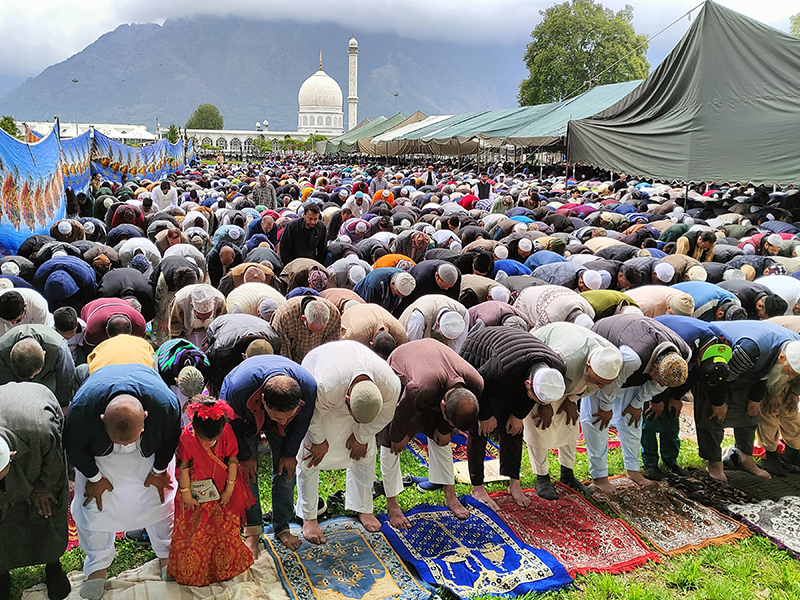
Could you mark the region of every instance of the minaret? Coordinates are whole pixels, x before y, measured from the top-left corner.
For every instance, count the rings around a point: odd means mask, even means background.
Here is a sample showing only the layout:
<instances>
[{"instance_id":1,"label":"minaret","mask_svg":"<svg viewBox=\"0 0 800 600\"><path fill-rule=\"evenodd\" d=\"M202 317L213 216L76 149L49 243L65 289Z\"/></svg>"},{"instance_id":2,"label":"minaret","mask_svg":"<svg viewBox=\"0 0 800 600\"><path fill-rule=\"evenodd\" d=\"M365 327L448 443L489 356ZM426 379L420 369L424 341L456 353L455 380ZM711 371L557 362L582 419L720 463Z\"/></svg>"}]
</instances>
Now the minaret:
<instances>
[{"instance_id":1,"label":"minaret","mask_svg":"<svg viewBox=\"0 0 800 600\"><path fill-rule=\"evenodd\" d=\"M357 89L357 80L358 42L353 35L348 45L349 65L349 78L348 96L347 100L348 104L348 131L352 130L358 124L357 115L357 106L358 102Z\"/></svg>"}]
</instances>

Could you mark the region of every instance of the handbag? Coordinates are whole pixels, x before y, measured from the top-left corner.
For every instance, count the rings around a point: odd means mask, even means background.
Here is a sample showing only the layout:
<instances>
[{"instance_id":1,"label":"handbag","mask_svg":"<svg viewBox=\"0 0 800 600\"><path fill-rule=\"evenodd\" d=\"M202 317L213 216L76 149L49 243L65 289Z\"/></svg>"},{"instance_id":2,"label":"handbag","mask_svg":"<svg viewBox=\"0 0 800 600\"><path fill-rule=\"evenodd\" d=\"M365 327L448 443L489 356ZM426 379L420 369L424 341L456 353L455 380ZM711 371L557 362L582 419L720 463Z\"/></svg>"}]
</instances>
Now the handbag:
<instances>
[{"instance_id":1,"label":"handbag","mask_svg":"<svg viewBox=\"0 0 800 600\"><path fill-rule=\"evenodd\" d=\"M198 502L202 504L208 502L220 500L220 494L212 478L202 480L194 481L190 482L190 492L193 498Z\"/></svg>"}]
</instances>

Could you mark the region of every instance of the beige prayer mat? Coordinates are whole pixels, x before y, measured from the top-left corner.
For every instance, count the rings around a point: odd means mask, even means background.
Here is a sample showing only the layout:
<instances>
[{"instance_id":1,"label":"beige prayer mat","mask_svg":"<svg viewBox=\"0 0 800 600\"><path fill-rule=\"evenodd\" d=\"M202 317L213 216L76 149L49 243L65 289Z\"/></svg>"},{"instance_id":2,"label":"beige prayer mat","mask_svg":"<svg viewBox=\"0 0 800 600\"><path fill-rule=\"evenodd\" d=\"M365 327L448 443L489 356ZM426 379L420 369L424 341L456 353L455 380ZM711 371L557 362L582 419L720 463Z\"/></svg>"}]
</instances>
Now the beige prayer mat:
<instances>
[{"instance_id":1,"label":"beige prayer mat","mask_svg":"<svg viewBox=\"0 0 800 600\"><path fill-rule=\"evenodd\" d=\"M262 549L260 557L251 568L240 575L228 581L204 587L193 587L180 585L174 582L162 582L160 574L159 561L155 559L138 568L123 572L107 581L103 600L289 600L277 573L275 564L270 554ZM85 577L82 571L75 571L68 574L72 585L72 591L67 600L83 600L78 593ZM43 583L23 592L21 600L47 600L46 588Z\"/></svg>"}]
</instances>

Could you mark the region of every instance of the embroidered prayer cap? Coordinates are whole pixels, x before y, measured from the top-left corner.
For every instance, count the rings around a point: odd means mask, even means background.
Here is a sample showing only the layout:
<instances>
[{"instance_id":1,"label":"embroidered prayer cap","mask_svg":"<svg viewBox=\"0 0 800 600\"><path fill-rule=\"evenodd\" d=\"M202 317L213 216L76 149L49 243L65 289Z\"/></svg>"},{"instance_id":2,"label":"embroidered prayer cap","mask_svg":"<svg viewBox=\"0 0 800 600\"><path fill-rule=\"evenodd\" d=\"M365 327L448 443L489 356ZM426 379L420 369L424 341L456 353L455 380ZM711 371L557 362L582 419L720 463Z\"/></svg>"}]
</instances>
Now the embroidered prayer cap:
<instances>
[{"instance_id":1,"label":"embroidered prayer cap","mask_svg":"<svg viewBox=\"0 0 800 600\"><path fill-rule=\"evenodd\" d=\"M800 341L793 341L788 343L787 343L783 350L783 352L786 356L787 361L794 372L800 374Z\"/></svg>"},{"instance_id":2,"label":"embroidered prayer cap","mask_svg":"<svg viewBox=\"0 0 800 600\"><path fill-rule=\"evenodd\" d=\"M661 262L654 267L654 272L658 280L664 283L670 283L674 277L675 273L674 267L670 263Z\"/></svg>"},{"instance_id":3,"label":"embroidered prayer cap","mask_svg":"<svg viewBox=\"0 0 800 600\"><path fill-rule=\"evenodd\" d=\"M751 265L745 264L741 266L741 270L744 274L746 280L751 281L755 280L756 273L755 268ZM748 247L750 246L746 246L746 248Z\"/></svg>"},{"instance_id":4,"label":"embroidered prayer cap","mask_svg":"<svg viewBox=\"0 0 800 600\"><path fill-rule=\"evenodd\" d=\"M589 364L594 372L601 378L607 380L612 380L616 379L620 372L623 362L621 353L617 348L611 347L603 347L595 350L589 357Z\"/></svg>"},{"instance_id":5,"label":"embroidered prayer cap","mask_svg":"<svg viewBox=\"0 0 800 600\"><path fill-rule=\"evenodd\" d=\"M198 394L202 393L205 383L202 373L194 366L185 366L179 373L177 379L177 385L182 394L188 398L190 398Z\"/></svg>"},{"instance_id":6,"label":"embroidered prayer cap","mask_svg":"<svg viewBox=\"0 0 800 600\"><path fill-rule=\"evenodd\" d=\"M521 330L527 332L530 330L530 327L526 321L522 318L516 315L510 314L505 316L501 321L501 325Z\"/></svg>"},{"instance_id":7,"label":"embroidered prayer cap","mask_svg":"<svg viewBox=\"0 0 800 600\"><path fill-rule=\"evenodd\" d=\"M602 284L602 276L596 271L587 269L587 270L581 272L581 278L584 284L591 290L597 290L601 288Z\"/></svg>"},{"instance_id":8,"label":"embroidered prayer cap","mask_svg":"<svg viewBox=\"0 0 800 600\"><path fill-rule=\"evenodd\" d=\"M544 404L550 404L558 401L564 396L565 390L565 383L562 374L553 368L543 367L536 370L533 374L532 386L534 393L540 402Z\"/></svg>"},{"instance_id":9,"label":"embroidered prayer cap","mask_svg":"<svg viewBox=\"0 0 800 600\"><path fill-rule=\"evenodd\" d=\"M747 278L743 270L737 269L727 269L723 274L723 281L741 280L745 280Z\"/></svg>"},{"instance_id":10,"label":"embroidered prayer cap","mask_svg":"<svg viewBox=\"0 0 800 600\"><path fill-rule=\"evenodd\" d=\"M309 287L319 292L325 290L328 284L328 278L326 273L320 269L316 269L309 272L308 279Z\"/></svg>"},{"instance_id":11,"label":"embroidered prayer cap","mask_svg":"<svg viewBox=\"0 0 800 600\"><path fill-rule=\"evenodd\" d=\"M356 232L361 233L361 234L366 233L366 232L368 228L367 223L363 221L359 221L358 223L357 221L355 228Z\"/></svg>"},{"instance_id":12,"label":"embroidered prayer cap","mask_svg":"<svg viewBox=\"0 0 800 600\"><path fill-rule=\"evenodd\" d=\"M531 252L533 248L533 244L531 240L527 238L524 238L519 241L518 246L518 250L525 252ZM525 227L526 232L528 227Z\"/></svg>"},{"instance_id":13,"label":"embroidered prayer cap","mask_svg":"<svg viewBox=\"0 0 800 600\"><path fill-rule=\"evenodd\" d=\"M437 320L438 327L444 337L449 340L455 340L458 336L462 334L466 326L464 319L459 313L451 310L446 310L441 312Z\"/></svg>"},{"instance_id":14,"label":"embroidered prayer cap","mask_svg":"<svg viewBox=\"0 0 800 600\"><path fill-rule=\"evenodd\" d=\"M782 238L777 234L771 234L766 238L766 243L767 243L773 246L781 246L782 240Z\"/></svg>"},{"instance_id":15,"label":"embroidered prayer cap","mask_svg":"<svg viewBox=\"0 0 800 600\"><path fill-rule=\"evenodd\" d=\"M203 314L213 312L214 308L214 303L215 297L213 293L213 288L204 284L200 284L191 291L190 298L191 305L195 312Z\"/></svg>"},{"instance_id":16,"label":"embroidered prayer cap","mask_svg":"<svg viewBox=\"0 0 800 600\"><path fill-rule=\"evenodd\" d=\"M489 293L491 295L491 299L495 301L499 301L504 303L508 303L510 299L510 290L504 286L500 285L491 287Z\"/></svg>"},{"instance_id":17,"label":"embroidered prayer cap","mask_svg":"<svg viewBox=\"0 0 800 600\"><path fill-rule=\"evenodd\" d=\"M382 407L383 401L381 393L376 384L368 380L357 382L350 391L350 409L355 420L359 423L371 423L378 415Z\"/></svg>"},{"instance_id":18,"label":"embroidered prayer cap","mask_svg":"<svg viewBox=\"0 0 800 600\"><path fill-rule=\"evenodd\" d=\"M676 352L669 352L663 354L657 358L654 365L655 369L655 374L652 378L659 384L666 387L674 387L684 384L688 376L688 366L685 360Z\"/></svg>"},{"instance_id":19,"label":"embroidered prayer cap","mask_svg":"<svg viewBox=\"0 0 800 600\"><path fill-rule=\"evenodd\" d=\"M10 462L10 448L8 444L4 438L0 437L0 471L6 468Z\"/></svg>"},{"instance_id":20,"label":"embroidered prayer cap","mask_svg":"<svg viewBox=\"0 0 800 600\"><path fill-rule=\"evenodd\" d=\"M502 245L499 245L494 248L494 254L499 260L503 260L508 258L508 248Z\"/></svg>"},{"instance_id":21,"label":"embroidered prayer cap","mask_svg":"<svg viewBox=\"0 0 800 600\"><path fill-rule=\"evenodd\" d=\"M526 224L524 223L517 223L513 228L513 232L516 233L523 233L527 231L528 229ZM529 251L529 247L528 249L522 248L524 252L525 251ZM522 244L522 239L520 242L520 247Z\"/></svg>"},{"instance_id":22,"label":"embroidered prayer cap","mask_svg":"<svg viewBox=\"0 0 800 600\"><path fill-rule=\"evenodd\" d=\"M405 297L411 294L414 290L416 286L416 281L413 276L406 272L402 272L395 274L392 278L392 282L396 290L401 296Z\"/></svg>"},{"instance_id":23,"label":"embroidered prayer cap","mask_svg":"<svg viewBox=\"0 0 800 600\"><path fill-rule=\"evenodd\" d=\"M669 306L676 315L685 316L691 316L694 311L694 300L692 296L686 293L681 292L672 295L668 301Z\"/></svg>"},{"instance_id":24,"label":"embroidered prayer cap","mask_svg":"<svg viewBox=\"0 0 800 600\"><path fill-rule=\"evenodd\" d=\"M445 263L438 266L436 273L440 279L449 285L453 285L457 282L459 275L458 269L452 263Z\"/></svg>"},{"instance_id":25,"label":"embroidered prayer cap","mask_svg":"<svg viewBox=\"0 0 800 600\"><path fill-rule=\"evenodd\" d=\"M702 266L696 265L689 268L686 273L687 276L690 281L706 281L707 277L707 272Z\"/></svg>"}]
</instances>

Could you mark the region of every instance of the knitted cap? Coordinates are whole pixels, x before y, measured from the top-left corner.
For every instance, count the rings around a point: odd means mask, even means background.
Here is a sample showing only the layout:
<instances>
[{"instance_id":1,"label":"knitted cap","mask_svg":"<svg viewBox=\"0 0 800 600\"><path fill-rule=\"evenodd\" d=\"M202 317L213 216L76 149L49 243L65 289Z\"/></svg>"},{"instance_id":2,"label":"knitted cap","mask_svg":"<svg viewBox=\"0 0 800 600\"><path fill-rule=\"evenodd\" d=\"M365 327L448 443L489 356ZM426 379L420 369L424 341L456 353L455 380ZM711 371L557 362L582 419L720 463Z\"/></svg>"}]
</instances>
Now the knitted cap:
<instances>
[{"instance_id":1,"label":"knitted cap","mask_svg":"<svg viewBox=\"0 0 800 600\"><path fill-rule=\"evenodd\" d=\"M401 296L405 297L411 294L414 290L416 285L416 281L413 276L406 272L401 272L393 275L392 282L396 290Z\"/></svg>"},{"instance_id":2,"label":"knitted cap","mask_svg":"<svg viewBox=\"0 0 800 600\"><path fill-rule=\"evenodd\" d=\"M589 357L589 362L592 369L600 378L607 380L615 380L619 374L622 367L622 356L620 352L617 348L609 347L603 347L595 350Z\"/></svg>"},{"instance_id":3,"label":"knitted cap","mask_svg":"<svg viewBox=\"0 0 800 600\"><path fill-rule=\"evenodd\" d=\"M365 380L355 384L352 388L350 394L350 409L355 419L358 423L371 423L379 415L383 402L382 395L376 384L369 380Z\"/></svg>"},{"instance_id":4,"label":"knitted cap","mask_svg":"<svg viewBox=\"0 0 800 600\"><path fill-rule=\"evenodd\" d=\"M201 393L205 386L204 378L201 372L194 366L185 366L179 373L177 379L177 385L182 394L189 398Z\"/></svg>"},{"instance_id":5,"label":"knitted cap","mask_svg":"<svg viewBox=\"0 0 800 600\"><path fill-rule=\"evenodd\" d=\"M565 383L562 374L557 370L550 368L539 368L534 374L532 384L534 393L540 402L544 404L550 404L558 401L564 396L565 390Z\"/></svg>"},{"instance_id":6,"label":"knitted cap","mask_svg":"<svg viewBox=\"0 0 800 600\"><path fill-rule=\"evenodd\" d=\"M438 317L437 322L439 329L444 337L449 340L453 340L463 333L466 326L464 319L461 315L454 311L450 310L444 310Z\"/></svg>"},{"instance_id":7,"label":"knitted cap","mask_svg":"<svg viewBox=\"0 0 800 600\"><path fill-rule=\"evenodd\" d=\"M672 295L667 302L675 315L686 316L691 316L694 311L694 300L692 296L684 292L680 292Z\"/></svg>"},{"instance_id":8,"label":"knitted cap","mask_svg":"<svg viewBox=\"0 0 800 600\"><path fill-rule=\"evenodd\" d=\"M696 265L691 267L690 267L686 273L687 276L690 281L706 281L707 277L707 272L702 266Z\"/></svg>"}]
</instances>

